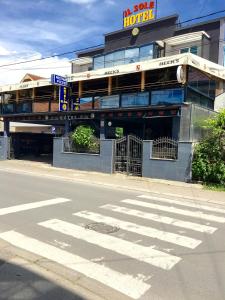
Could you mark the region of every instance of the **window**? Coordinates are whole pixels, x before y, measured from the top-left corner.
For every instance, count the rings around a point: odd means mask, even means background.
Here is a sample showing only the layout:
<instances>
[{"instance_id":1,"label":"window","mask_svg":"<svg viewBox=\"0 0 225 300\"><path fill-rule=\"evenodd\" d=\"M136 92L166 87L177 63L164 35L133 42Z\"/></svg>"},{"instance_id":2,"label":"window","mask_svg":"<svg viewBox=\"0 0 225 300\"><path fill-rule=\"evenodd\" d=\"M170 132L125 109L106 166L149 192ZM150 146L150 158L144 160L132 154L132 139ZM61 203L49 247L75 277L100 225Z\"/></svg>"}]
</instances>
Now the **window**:
<instances>
[{"instance_id":1,"label":"window","mask_svg":"<svg viewBox=\"0 0 225 300\"><path fill-rule=\"evenodd\" d=\"M100 69L105 67L104 64L104 56L97 56L99 57L95 57L94 60L94 69Z\"/></svg>"},{"instance_id":2,"label":"window","mask_svg":"<svg viewBox=\"0 0 225 300\"><path fill-rule=\"evenodd\" d=\"M153 45L149 45L141 47L140 48L140 58L141 62L143 60L152 59L153 57Z\"/></svg>"},{"instance_id":3,"label":"window","mask_svg":"<svg viewBox=\"0 0 225 300\"><path fill-rule=\"evenodd\" d=\"M92 97L83 97L85 98L80 98L80 104L79 106L80 110L91 110L92 108Z\"/></svg>"},{"instance_id":4,"label":"window","mask_svg":"<svg viewBox=\"0 0 225 300\"><path fill-rule=\"evenodd\" d=\"M118 51L114 52L114 66L119 65L121 65L125 63L124 59L125 57L125 52L124 50L122 51Z\"/></svg>"},{"instance_id":5,"label":"window","mask_svg":"<svg viewBox=\"0 0 225 300\"><path fill-rule=\"evenodd\" d=\"M188 47L180 49L180 54L185 53L191 53L197 55L198 55L198 47L196 46L190 46L192 47Z\"/></svg>"},{"instance_id":6,"label":"window","mask_svg":"<svg viewBox=\"0 0 225 300\"><path fill-rule=\"evenodd\" d=\"M184 90L179 88L175 88L177 89L172 89L160 90L152 91L151 96L151 105L160 105L177 104L182 103L184 100Z\"/></svg>"},{"instance_id":7,"label":"window","mask_svg":"<svg viewBox=\"0 0 225 300\"><path fill-rule=\"evenodd\" d=\"M149 104L149 93L147 92L145 93L138 93L126 94L122 95L121 103L122 107L142 106L148 106Z\"/></svg>"},{"instance_id":8,"label":"window","mask_svg":"<svg viewBox=\"0 0 225 300\"><path fill-rule=\"evenodd\" d=\"M100 108L104 109L109 108L118 108L119 106L119 95L112 95L114 96L110 96L98 97L99 96L94 97L95 108Z\"/></svg>"},{"instance_id":9,"label":"window","mask_svg":"<svg viewBox=\"0 0 225 300\"><path fill-rule=\"evenodd\" d=\"M133 63L139 61L139 48L132 48L134 49L129 49L125 50L125 63L130 64L128 63Z\"/></svg>"},{"instance_id":10,"label":"window","mask_svg":"<svg viewBox=\"0 0 225 300\"><path fill-rule=\"evenodd\" d=\"M146 60L153 59L154 55L154 50L156 46L154 44L150 44L150 45L143 46L139 48L131 48L123 50L119 50L112 53L109 53L105 55L97 56L93 58L93 65L94 69L106 68L120 65L132 63Z\"/></svg>"},{"instance_id":11,"label":"window","mask_svg":"<svg viewBox=\"0 0 225 300\"><path fill-rule=\"evenodd\" d=\"M110 54L105 55L105 68L112 67L114 66L114 53L110 53Z\"/></svg>"},{"instance_id":12,"label":"window","mask_svg":"<svg viewBox=\"0 0 225 300\"><path fill-rule=\"evenodd\" d=\"M184 48L180 49L180 54L187 53L189 52L189 48Z\"/></svg>"}]
</instances>

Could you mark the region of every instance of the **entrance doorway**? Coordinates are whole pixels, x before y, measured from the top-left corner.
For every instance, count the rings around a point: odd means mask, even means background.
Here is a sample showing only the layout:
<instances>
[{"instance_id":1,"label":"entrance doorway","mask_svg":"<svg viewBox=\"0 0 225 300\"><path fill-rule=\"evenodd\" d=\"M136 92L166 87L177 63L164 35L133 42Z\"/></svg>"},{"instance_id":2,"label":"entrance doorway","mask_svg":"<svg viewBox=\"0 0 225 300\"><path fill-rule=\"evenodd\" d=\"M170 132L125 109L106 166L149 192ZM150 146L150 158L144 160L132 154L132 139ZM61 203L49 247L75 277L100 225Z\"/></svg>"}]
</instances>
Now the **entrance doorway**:
<instances>
[{"instance_id":1,"label":"entrance doorway","mask_svg":"<svg viewBox=\"0 0 225 300\"><path fill-rule=\"evenodd\" d=\"M134 136L130 135L127 136L122 138L115 141L115 148L114 167L114 171L119 173L123 173L129 175L138 176L142 176L142 152L143 144L142 140Z\"/></svg>"}]
</instances>

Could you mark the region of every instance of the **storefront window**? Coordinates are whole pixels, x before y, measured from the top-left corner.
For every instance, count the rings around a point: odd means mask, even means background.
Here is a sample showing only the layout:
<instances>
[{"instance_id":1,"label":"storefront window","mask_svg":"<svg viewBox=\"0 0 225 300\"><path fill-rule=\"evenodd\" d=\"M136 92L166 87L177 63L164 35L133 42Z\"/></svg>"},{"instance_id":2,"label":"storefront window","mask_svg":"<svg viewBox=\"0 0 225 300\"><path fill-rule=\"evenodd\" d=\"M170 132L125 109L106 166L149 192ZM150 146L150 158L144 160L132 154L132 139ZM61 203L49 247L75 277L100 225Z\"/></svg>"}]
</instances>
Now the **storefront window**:
<instances>
[{"instance_id":1,"label":"storefront window","mask_svg":"<svg viewBox=\"0 0 225 300\"><path fill-rule=\"evenodd\" d=\"M148 106L149 104L149 93L147 92L145 93L138 93L126 94L122 95L121 102L121 106L124 107L142 106Z\"/></svg>"},{"instance_id":2,"label":"storefront window","mask_svg":"<svg viewBox=\"0 0 225 300\"><path fill-rule=\"evenodd\" d=\"M118 108L119 106L119 95L114 95L110 96L98 97L99 96L94 97L94 108L96 109L100 108L101 109L114 108Z\"/></svg>"},{"instance_id":3,"label":"storefront window","mask_svg":"<svg viewBox=\"0 0 225 300\"><path fill-rule=\"evenodd\" d=\"M160 90L152 91L151 96L151 105L160 105L177 104L182 103L184 100L184 90L179 88L174 89Z\"/></svg>"},{"instance_id":4,"label":"storefront window","mask_svg":"<svg viewBox=\"0 0 225 300\"><path fill-rule=\"evenodd\" d=\"M143 60L152 59L153 57L153 45L146 45L148 46L144 46L140 48L140 58L141 62Z\"/></svg>"}]
</instances>

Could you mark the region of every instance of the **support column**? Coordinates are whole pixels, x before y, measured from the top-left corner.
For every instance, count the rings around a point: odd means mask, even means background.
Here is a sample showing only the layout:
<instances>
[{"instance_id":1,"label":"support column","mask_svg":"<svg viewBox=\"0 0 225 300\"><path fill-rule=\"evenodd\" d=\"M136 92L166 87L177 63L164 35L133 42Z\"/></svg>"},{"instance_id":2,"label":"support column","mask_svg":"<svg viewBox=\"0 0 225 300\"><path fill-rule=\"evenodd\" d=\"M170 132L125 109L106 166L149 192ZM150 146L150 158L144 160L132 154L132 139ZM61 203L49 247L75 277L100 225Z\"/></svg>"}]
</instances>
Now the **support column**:
<instances>
[{"instance_id":1,"label":"support column","mask_svg":"<svg viewBox=\"0 0 225 300\"><path fill-rule=\"evenodd\" d=\"M141 74L141 91L144 91L145 89L145 71L142 71Z\"/></svg>"},{"instance_id":2,"label":"support column","mask_svg":"<svg viewBox=\"0 0 225 300\"><path fill-rule=\"evenodd\" d=\"M4 120L4 135L5 137L9 137L10 135L10 122L8 120Z\"/></svg>"},{"instance_id":3,"label":"support column","mask_svg":"<svg viewBox=\"0 0 225 300\"><path fill-rule=\"evenodd\" d=\"M70 129L70 121L69 120L65 120L64 131L64 136L68 137L67 136L69 135Z\"/></svg>"},{"instance_id":4,"label":"support column","mask_svg":"<svg viewBox=\"0 0 225 300\"><path fill-rule=\"evenodd\" d=\"M103 119L101 120L100 121L100 140L104 140L105 138L105 120Z\"/></svg>"},{"instance_id":5,"label":"support column","mask_svg":"<svg viewBox=\"0 0 225 300\"><path fill-rule=\"evenodd\" d=\"M108 95L109 97L112 93L112 77L109 77L108 80Z\"/></svg>"},{"instance_id":6,"label":"support column","mask_svg":"<svg viewBox=\"0 0 225 300\"><path fill-rule=\"evenodd\" d=\"M81 81L79 81L78 86L78 97L81 98L83 93L83 82Z\"/></svg>"}]
</instances>

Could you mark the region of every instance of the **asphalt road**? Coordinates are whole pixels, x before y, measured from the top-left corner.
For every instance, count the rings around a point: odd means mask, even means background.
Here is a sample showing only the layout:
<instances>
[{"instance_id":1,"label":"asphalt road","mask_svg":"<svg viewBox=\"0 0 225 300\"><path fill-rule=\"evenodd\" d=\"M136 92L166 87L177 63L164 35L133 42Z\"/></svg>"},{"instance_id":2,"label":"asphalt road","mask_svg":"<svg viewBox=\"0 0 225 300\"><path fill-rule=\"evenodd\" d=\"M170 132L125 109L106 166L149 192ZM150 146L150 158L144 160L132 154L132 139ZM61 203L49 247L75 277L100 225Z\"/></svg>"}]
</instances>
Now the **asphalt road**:
<instances>
[{"instance_id":1,"label":"asphalt road","mask_svg":"<svg viewBox=\"0 0 225 300\"><path fill-rule=\"evenodd\" d=\"M50 268L54 268L54 264L70 272L70 279L72 283L82 278L86 289L103 298L112 300L117 299L205 300L221 300L225 298L225 206L219 206L182 199L182 195L176 198L158 194L134 192L79 183L75 183L27 175L0 172L0 241L7 242L23 250L29 255L37 255L40 259L42 265L46 264ZM22 298L12 296L6 288L10 281L10 274L5 275L4 264L0 265L0 299L37 299L24 290ZM63 299L58 291L47 299ZM40 281L42 292L47 294L46 284L42 286ZM67 299L81 299L68 295Z\"/></svg>"}]
</instances>

